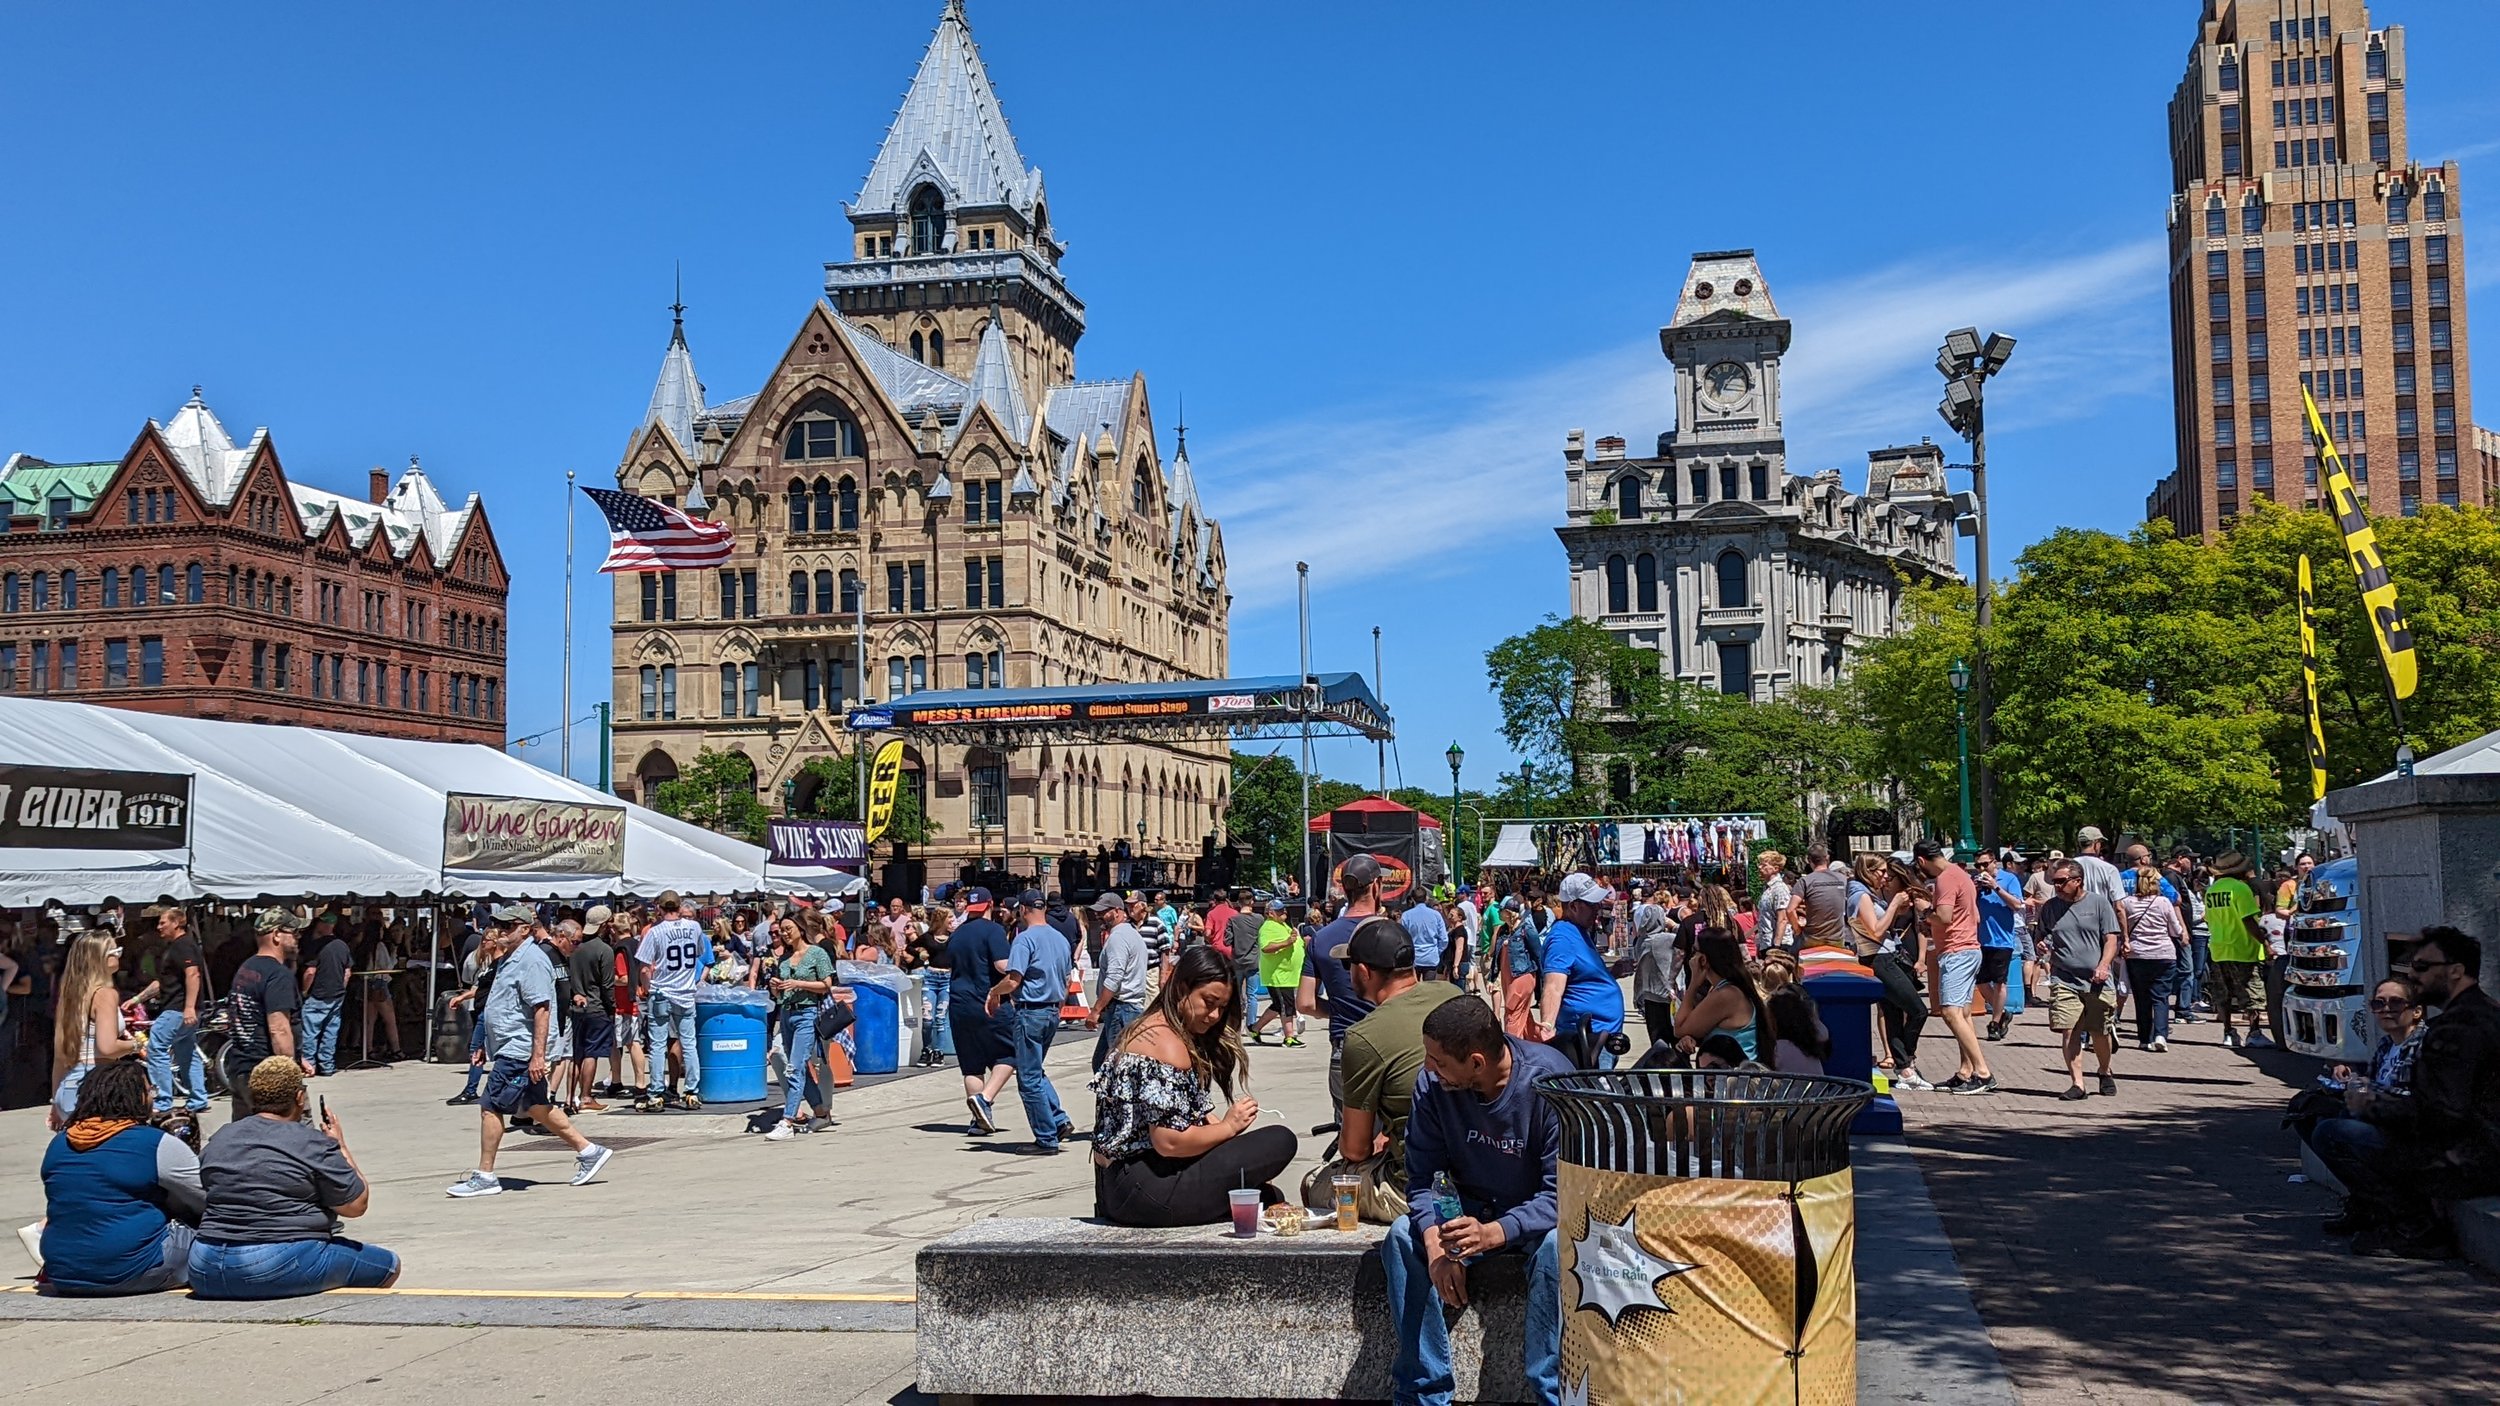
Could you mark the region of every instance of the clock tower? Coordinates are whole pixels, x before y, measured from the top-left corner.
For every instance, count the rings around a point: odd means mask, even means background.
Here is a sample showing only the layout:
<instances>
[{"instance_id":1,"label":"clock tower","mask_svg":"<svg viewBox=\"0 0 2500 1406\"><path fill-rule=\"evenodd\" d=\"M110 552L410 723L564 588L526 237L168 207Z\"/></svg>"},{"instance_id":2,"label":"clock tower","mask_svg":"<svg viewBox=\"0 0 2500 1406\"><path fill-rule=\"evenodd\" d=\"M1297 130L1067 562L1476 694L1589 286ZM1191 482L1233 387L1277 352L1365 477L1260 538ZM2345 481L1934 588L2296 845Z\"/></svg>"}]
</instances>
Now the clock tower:
<instances>
[{"instance_id":1,"label":"clock tower","mask_svg":"<svg viewBox=\"0 0 2500 1406\"><path fill-rule=\"evenodd\" d=\"M1695 254L1670 323L1660 330L1661 348L1675 368L1677 430L1672 439L1678 487L1696 471L1706 476L1702 486L1693 487L1687 501L1744 496L1759 468L1769 484L1781 483L1785 465L1779 363L1790 342L1791 325L1775 308L1753 250L1735 250ZM1717 466L1739 465L1738 491L1720 492Z\"/></svg>"}]
</instances>

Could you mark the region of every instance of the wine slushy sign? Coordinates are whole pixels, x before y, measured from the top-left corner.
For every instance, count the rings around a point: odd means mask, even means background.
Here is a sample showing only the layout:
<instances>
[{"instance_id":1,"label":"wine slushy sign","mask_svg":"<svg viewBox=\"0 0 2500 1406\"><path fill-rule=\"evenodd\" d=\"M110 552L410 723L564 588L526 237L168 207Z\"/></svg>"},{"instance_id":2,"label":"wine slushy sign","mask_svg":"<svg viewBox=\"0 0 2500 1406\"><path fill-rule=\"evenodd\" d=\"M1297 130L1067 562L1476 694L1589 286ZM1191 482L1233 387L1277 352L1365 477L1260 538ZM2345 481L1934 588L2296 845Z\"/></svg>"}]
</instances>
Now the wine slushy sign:
<instances>
[{"instance_id":1,"label":"wine slushy sign","mask_svg":"<svg viewBox=\"0 0 2500 1406\"><path fill-rule=\"evenodd\" d=\"M444 870L508 874L622 875L627 812L621 807L454 793L447 796L443 864Z\"/></svg>"}]
</instances>

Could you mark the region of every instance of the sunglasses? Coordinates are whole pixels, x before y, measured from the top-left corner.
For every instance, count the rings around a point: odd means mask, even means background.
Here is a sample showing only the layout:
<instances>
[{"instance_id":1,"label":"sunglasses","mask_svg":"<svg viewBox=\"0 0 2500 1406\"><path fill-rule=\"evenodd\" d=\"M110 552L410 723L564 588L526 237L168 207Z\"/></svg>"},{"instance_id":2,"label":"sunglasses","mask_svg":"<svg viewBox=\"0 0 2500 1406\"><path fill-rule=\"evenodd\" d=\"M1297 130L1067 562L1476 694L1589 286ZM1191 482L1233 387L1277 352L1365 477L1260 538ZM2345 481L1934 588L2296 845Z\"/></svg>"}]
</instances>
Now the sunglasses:
<instances>
[{"instance_id":1,"label":"sunglasses","mask_svg":"<svg viewBox=\"0 0 2500 1406\"><path fill-rule=\"evenodd\" d=\"M2388 998L2373 998L2368 1003L2370 1008L2376 1010L2402 1010L2412 1005L2413 1001L2400 997L2390 997Z\"/></svg>"},{"instance_id":2,"label":"sunglasses","mask_svg":"<svg viewBox=\"0 0 2500 1406\"><path fill-rule=\"evenodd\" d=\"M2430 962L2416 957L2407 964L2410 971L2417 973L2422 973L2453 965L2460 965L2456 961L2445 959Z\"/></svg>"}]
</instances>

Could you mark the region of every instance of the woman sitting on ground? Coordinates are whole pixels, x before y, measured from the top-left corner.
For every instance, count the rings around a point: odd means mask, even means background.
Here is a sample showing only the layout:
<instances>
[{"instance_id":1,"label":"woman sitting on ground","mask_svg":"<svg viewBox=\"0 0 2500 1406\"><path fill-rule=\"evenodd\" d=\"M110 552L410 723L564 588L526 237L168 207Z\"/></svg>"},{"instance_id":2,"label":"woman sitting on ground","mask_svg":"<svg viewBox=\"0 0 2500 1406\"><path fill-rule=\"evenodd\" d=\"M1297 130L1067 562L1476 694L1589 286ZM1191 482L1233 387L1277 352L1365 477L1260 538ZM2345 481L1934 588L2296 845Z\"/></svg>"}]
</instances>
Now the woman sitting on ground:
<instances>
[{"instance_id":1,"label":"woman sitting on ground","mask_svg":"<svg viewBox=\"0 0 2500 1406\"><path fill-rule=\"evenodd\" d=\"M82 1081L68 1128L54 1138L40 1165L48 1210L41 1237L42 1293L83 1296L142 1294L183 1287L202 1197L198 1158L187 1145L148 1123L154 1093L143 1063L126 1059L96 1066Z\"/></svg>"},{"instance_id":2,"label":"woman sitting on ground","mask_svg":"<svg viewBox=\"0 0 2500 1406\"><path fill-rule=\"evenodd\" d=\"M1235 1098L1236 1078L1246 1079L1246 1059L1241 1043L1243 999L1229 960L1211 945L1184 948L1150 1009L1130 1025L1091 1084L1097 1101L1096 1216L1121 1225L1165 1227L1223 1223L1229 1216L1229 1191L1256 1185L1266 1205L1286 1199L1273 1182L1294 1159L1296 1137L1282 1125L1256 1126L1260 1105L1245 1092ZM1220 1119L1214 1113L1208 1086L1220 1087L1231 1105Z\"/></svg>"},{"instance_id":3,"label":"woman sitting on ground","mask_svg":"<svg viewBox=\"0 0 2500 1406\"><path fill-rule=\"evenodd\" d=\"M315 1294L342 1287L385 1288L396 1283L402 1264L393 1252L336 1235L339 1217L361 1217L369 1207L370 1190L346 1144L336 1112L328 1112L318 1129L303 1121L305 1090L301 1068L285 1056L272 1056L253 1066L245 1090L254 1115L226 1125L210 1138L199 1162L206 1203L188 1265L193 1295L208 1299L262 1300Z\"/></svg>"},{"instance_id":4,"label":"woman sitting on ground","mask_svg":"<svg viewBox=\"0 0 2500 1406\"><path fill-rule=\"evenodd\" d=\"M1801 985L1799 960L1793 950L1781 948L1766 953L1757 968L1757 983L1767 1026L1774 1038L1774 1057L1764 1062L1780 1072L1823 1075L1831 1053L1831 1039L1813 999Z\"/></svg>"},{"instance_id":5,"label":"woman sitting on ground","mask_svg":"<svg viewBox=\"0 0 2500 1406\"><path fill-rule=\"evenodd\" d=\"M1702 1041L1712 1034L1726 1034L1735 1040L1747 1061L1760 1061L1770 1040L1764 1035L1763 1007L1735 936L1722 928L1703 929L1696 937L1685 998L1674 1027L1677 1047L1689 1054L1697 1051Z\"/></svg>"}]
</instances>

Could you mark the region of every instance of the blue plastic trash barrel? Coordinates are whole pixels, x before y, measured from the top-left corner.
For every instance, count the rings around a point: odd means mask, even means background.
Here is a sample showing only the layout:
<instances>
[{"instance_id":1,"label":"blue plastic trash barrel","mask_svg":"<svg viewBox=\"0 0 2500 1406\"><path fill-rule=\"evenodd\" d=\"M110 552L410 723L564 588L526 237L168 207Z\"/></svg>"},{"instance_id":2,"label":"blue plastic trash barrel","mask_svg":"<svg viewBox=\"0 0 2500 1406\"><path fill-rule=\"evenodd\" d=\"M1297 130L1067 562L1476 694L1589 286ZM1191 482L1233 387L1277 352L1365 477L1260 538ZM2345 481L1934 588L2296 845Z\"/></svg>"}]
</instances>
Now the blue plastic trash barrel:
<instances>
[{"instance_id":1,"label":"blue plastic trash barrel","mask_svg":"<svg viewBox=\"0 0 2500 1406\"><path fill-rule=\"evenodd\" d=\"M852 985L856 1020L851 1032L854 1040L854 1068L859 1074L893 1074L899 1069L900 1011L899 993L891 987L875 982L862 982Z\"/></svg>"},{"instance_id":2,"label":"blue plastic trash barrel","mask_svg":"<svg viewBox=\"0 0 2500 1406\"><path fill-rule=\"evenodd\" d=\"M766 1099L767 1016L771 1004L765 993L738 988L699 988L696 1000L696 1025L700 1064L699 1094L706 1103L730 1104Z\"/></svg>"}]
</instances>

